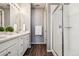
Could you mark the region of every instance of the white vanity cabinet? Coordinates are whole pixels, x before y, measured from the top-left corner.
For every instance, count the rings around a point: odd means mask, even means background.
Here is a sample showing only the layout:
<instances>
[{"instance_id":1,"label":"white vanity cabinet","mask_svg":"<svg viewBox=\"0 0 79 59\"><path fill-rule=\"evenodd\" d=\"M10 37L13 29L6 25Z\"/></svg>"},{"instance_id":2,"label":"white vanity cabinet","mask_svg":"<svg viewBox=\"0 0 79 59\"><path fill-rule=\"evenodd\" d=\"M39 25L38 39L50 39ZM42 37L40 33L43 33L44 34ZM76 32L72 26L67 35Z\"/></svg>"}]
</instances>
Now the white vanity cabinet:
<instances>
[{"instance_id":1,"label":"white vanity cabinet","mask_svg":"<svg viewBox=\"0 0 79 59\"><path fill-rule=\"evenodd\" d=\"M12 46L0 53L0 56L17 56L18 54L16 46L17 48L17 44L16 44Z\"/></svg>"},{"instance_id":2,"label":"white vanity cabinet","mask_svg":"<svg viewBox=\"0 0 79 59\"><path fill-rule=\"evenodd\" d=\"M2 52L1 51L0 56L17 56L18 54L16 46L17 47L16 43L15 45L14 45L11 47L10 47Z\"/></svg>"},{"instance_id":3,"label":"white vanity cabinet","mask_svg":"<svg viewBox=\"0 0 79 59\"><path fill-rule=\"evenodd\" d=\"M31 45L30 40L30 33L25 34L21 35L11 38L9 38L11 39L4 42L0 43L0 56L23 56L23 55L30 46Z\"/></svg>"},{"instance_id":4,"label":"white vanity cabinet","mask_svg":"<svg viewBox=\"0 0 79 59\"><path fill-rule=\"evenodd\" d=\"M21 56L25 53L28 48L31 48L31 44L30 33L23 35L17 38L18 40L18 55Z\"/></svg>"},{"instance_id":5,"label":"white vanity cabinet","mask_svg":"<svg viewBox=\"0 0 79 59\"><path fill-rule=\"evenodd\" d=\"M23 36L19 37L18 48L19 56L22 56L23 54L23 37L21 37Z\"/></svg>"},{"instance_id":6,"label":"white vanity cabinet","mask_svg":"<svg viewBox=\"0 0 79 59\"><path fill-rule=\"evenodd\" d=\"M23 52L25 53L28 48L30 48L30 37L29 39L30 35L31 34L26 34L28 35L24 35L23 38Z\"/></svg>"},{"instance_id":7,"label":"white vanity cabinet","mask_svg":"<svg viewBox=\"0 0 79 59\"><path fill-rule=\"evenodd\" d=\"M8 55L13 56L17 56L18 55L17 52L18 54L17 49L17 39L12 39L14 40L7 41L1 44L0 45L0 56L10 56Z\"/></svg>"},{"instance_id":8,"label":"white vanity cabinet","mask_svg":"<svg viewBox=\"0 0 79 59\"><path fill-rule=\"evenodd\" d=\"M17 56L18 54L17 50L18 52L17 48L18 50L17 45L16 43L15 45L14 45L11 47L7 49L8 55L9 56Z\"/></svg>"},{"instance_id":9,"label":"white vanity cabinet","mask_svg":"<svg viewBox=\"0 0 79 59\"><path fill-rule=\"evenodd\" d=\"M30 34L28 34L27 37L27 47L30 48L31 47L31 43L30 45L31 41L30 38Z\"/></svg>"},{"instance_id":10,"label":"white vanity cabinet","mask_svg":"<svg viewBox=\"0 0 79 59\"><path fill-rule=\"evenodd\" d=\"M24 38L23 43L24 43L23 46L23 51L25 52L27 49L28 48L27 45L28 41L27 43L27 35L23 36L24 37L23 40Z\"/></svg>"},{"instance_id":11,"label":"white vanity cabinet","mask_svg":"<svg viewBox=\"0 0 79 59\"><path fill-rule=\"evenodd\" d=\"M2 52L1 51L0 56L8 56L7 51L6 49L5 51Z\"/></svg>"}]
</instances>

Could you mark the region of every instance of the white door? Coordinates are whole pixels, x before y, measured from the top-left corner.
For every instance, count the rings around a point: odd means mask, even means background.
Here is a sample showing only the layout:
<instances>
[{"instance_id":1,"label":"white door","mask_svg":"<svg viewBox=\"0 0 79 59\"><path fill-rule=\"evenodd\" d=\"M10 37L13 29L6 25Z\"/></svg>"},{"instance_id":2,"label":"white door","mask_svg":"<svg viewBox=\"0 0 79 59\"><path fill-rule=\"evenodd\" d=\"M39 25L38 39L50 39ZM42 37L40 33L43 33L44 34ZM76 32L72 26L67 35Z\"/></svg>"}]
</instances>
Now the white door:
<instances>
[{"instance_id":1,"label":"white door","mask_svg":"<svg viewBox=\"0 0 79 59\"><path fill-rule=\"evenodd\" d=\"M58 8L53 14L52 12L52 17L53 23L52 21L53 25L52 27L53 29L53 48L57 54L58 55L62 55L62 6L58 7Z\"/></svg>"}]
</instances>

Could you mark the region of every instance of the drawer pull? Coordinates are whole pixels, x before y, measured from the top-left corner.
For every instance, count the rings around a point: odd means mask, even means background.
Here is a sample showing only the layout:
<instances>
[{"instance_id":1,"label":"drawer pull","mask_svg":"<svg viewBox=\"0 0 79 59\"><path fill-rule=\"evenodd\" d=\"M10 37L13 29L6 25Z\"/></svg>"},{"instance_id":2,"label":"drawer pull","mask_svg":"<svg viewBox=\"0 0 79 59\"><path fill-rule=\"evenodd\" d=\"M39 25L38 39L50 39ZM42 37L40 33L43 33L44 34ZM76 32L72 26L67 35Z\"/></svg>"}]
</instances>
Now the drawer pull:
<instances>
[{"instance_id":1,"label":"drawer pull","mask_svg":"<svg viewBox=\"0 0 79 59\"><path fill-rule=\"evenodd\" d=\"M9 54L11 54L10 50L8 53Z\"/></svg>"},{"instance_id":2,"label":"drawer pull","mask_svg":"<svg viewBox=\"0 0 79 59\"><path fill-rule=\"evenodd\" d=\"M23 46L23 44L20 45Z\"/></svg>"},{"instance_id":3,"label":"drawer pull","mask_svg":"<svg viewBox=\"0 0 79 59\"><path fill-rule=\"evenodd\" d=\"M8 56L8 53L4 55L4 56Z\"/></svg>"}]
</instances>

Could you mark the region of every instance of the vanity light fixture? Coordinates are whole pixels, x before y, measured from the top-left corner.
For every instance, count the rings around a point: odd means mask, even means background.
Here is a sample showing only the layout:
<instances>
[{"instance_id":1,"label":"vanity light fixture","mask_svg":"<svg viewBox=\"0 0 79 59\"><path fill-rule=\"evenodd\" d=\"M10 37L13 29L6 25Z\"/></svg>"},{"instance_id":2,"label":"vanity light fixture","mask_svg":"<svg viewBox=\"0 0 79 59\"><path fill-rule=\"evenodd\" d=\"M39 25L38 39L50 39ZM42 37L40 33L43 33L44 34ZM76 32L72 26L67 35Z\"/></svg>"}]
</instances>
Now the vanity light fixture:
<instances>
[{"instance_id":1,"label":"vanity light fixture","mask_svg":"<svg viewBox=\"0 0 79 59\"><path fill-rule=\"evenodd\" d=\"M18 9L19 11L20 8L17 4L13 3L10 3L11 6Z\"/></svg>"}]
</instances>

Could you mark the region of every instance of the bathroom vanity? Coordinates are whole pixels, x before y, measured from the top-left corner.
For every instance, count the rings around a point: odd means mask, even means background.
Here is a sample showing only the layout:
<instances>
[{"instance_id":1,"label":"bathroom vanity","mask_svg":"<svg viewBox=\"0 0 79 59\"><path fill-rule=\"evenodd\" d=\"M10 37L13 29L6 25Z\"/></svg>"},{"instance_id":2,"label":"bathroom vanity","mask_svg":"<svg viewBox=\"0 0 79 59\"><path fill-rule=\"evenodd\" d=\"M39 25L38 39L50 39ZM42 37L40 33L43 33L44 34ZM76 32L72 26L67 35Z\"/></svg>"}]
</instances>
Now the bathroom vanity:
<instances>
[{"instance_id":1,"label":"bathroom vanity","mask_svg":"<svg viewBox=\"0 0 79 59\"><path fill-rule=\"evenodd\" d=\"M3 27L10 26L14 28L14 32L18 32L23 31L20 33L16 33L9 35L11 34L6 34L2 35L1 33L0 37L0 56L22 56L25 52L27 49L31 47L31 43L29 42L31 42L30 35L31 33L30 32L31 24L30 26L31 20L31 4L30 3L26 4L18 4L20 3L16 4L13 3L9 4L8 3L4 4L0 4L1 7L3 7L3 9L0 8L3 13L3 19L1 19L0 25ZM20 9L24 11L22 13L20 10ZM5 8L4 9L4 5L7 7Z\"/></svg>"},{"instance_id":2,"label":"bathroom vanity","mask_svg":"<svg viewBox=\"0 0 79 59\"><path fill-rule=\"evenodd\" d=\"M23 55L27 49L31 47L31 43L29 42L31 42L30 37L30 32L28 31L25 32L23 33L24 32L12 35L5 35L5 36L0 38L0 56L23 56Z\"/></svg>"}]
</instances>

